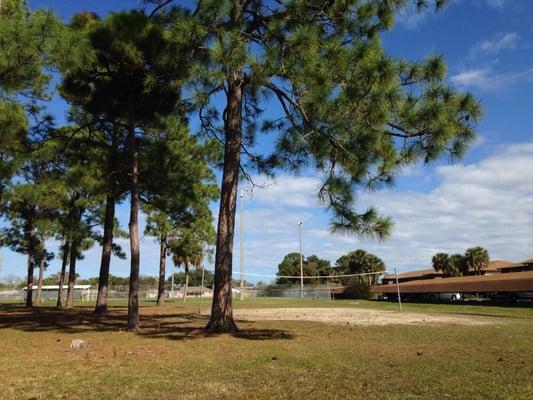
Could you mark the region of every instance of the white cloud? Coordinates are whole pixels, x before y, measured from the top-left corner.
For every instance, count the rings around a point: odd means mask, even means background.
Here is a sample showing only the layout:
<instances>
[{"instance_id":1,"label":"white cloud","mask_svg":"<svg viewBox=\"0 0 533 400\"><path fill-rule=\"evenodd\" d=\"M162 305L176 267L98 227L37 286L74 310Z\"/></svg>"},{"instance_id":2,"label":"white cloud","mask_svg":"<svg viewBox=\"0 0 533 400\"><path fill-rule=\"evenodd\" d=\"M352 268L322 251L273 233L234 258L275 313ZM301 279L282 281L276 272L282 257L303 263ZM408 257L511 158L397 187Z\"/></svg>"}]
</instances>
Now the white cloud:
<instances>
[{"instance_id":1,"label":"white cloud","mask_svg":"<svg viewBox=\"0 0 533 400\"><path fill-rule=\"evenodd\" d=\"M450 78L451 82L459 86L464 87L473 87L485 90L495 89L499 85L495 85L494 80L490 77L491 72L485 68L483 69L471 69L463 71L455 75Z\"/></svg>"},{"instance_id":2,"label":"white cloud","mask_svg":"<svg viewBox=\"0 0 533 400\"><path fill-rule=\"evenodd\" d=\"M491 7L499 9L502 9L505 4L505 0L486 0L486 3Z\"/></svg>"},{"instance_id":3,"label":"white cloud","mask_svg":"<svg viewBox=\"0 0 533 400\"><path fill-rule=\"evenodd\" d=\"M306 256L313 254L334 261L343 254L358 248L365 248L384 259L389 269L396 267L401 271L428 267L433 254L439 251L463 252L470 246L480 245L488 249L493 259L524 260L533 256L533 181L530 174L533 169L533 142L496 147L493 154L474 164L461 164L437 167L430 175L432 179L430 191L392 189L360 195L360 209L373 204L384 214L391 215L396 223L393 237L383 242L372 240L358 240L353 237L333 235L328 231L328 218L316 203L316 191L321 179L314 177L278 176L277 184L254 190L253 197L245 197L244 232L245 272L259 274L275 274L277 265L288 252L298 252L298 222L303 220L303 251ZM159 248L152 238L146 237L141 240L141 274L156 275ZM98 272L100 248L95 246L78 265L81 276L95 276ZM3 274L23 275L25 270L24 257L5 252ZM125 275L129 272L129 260L121 261L113 258L112 274ZM239 269L239 238L237 225L234 247L234 272ZM56 260L49 272L55 272L60 266ZM125 250L129 248L127 240L119 239ZM172 265L169 259L168 271Z\"/></svg>"},{"instance_id":4,"label":"white cloud","mask_svg":"<svg viewBox=\"0 0 533 400\"><path fill-rule=\"evenodd\" d=\"M396 16L397 23L403 27L409 30L417 30L425 23L436 15L435 9L430 6L419 8L417 8L414 2L409 2L407 7L403 8Z\"/></svg>"},{"instance_id":5,"label":"white cloud","mask_svg":"<svg viewBox=\"0 0 533 400\"><path fill-rule=\"evenodd\" d=\"M410 191L390 190L363 195L360 206L375 205L382 213L392 215L396 224L393 237L383 242L332 235L327 231L327 220L322 212L316 212L313 205L303 208L295 208L272 203L261 203L245 219L245 264L247 272L275 274L277 265L287 252L298 251L297 221L303 219L303 250L305 255L316 254L333 262L343 253L358 248L364 248L377 254L385 260L389 268L397 267L401 270L429 267L432 254L439 251L463 252L470 246L481 245L488 249L493 259L500 258L518 261L533 256L533 185L529 171L533 170L533 143L499 147L497 152L476 164L463 164L439 167L435 170L436 188L427 193ZM284 182L294 181L292 186L297 187L299 178L284 176ZM236 263L238 247L236 246Z\"/></svg>"},{"instance_id":6,"label":"white cloud","mask_svg":"<svg viewBox=\"0 0 533 400\"><path fill-rule=\"evenodd\" d=\"M259 177L255 177L254 180L258 185L264 185L266 190L260 189L254 189L252 196L255 202L264 204L300 207L309 207L316 206L318 201L316 194L320 186L320 181L313 177L302 177L295 179L292 177L283 175L272 180Z\"/></svg>"},{"instance_id":7,"label":"white cloud","mask_svg":"<svg viewBox=\"0 0 533 400\"><path fill-rule=\"evenodd\" d=\"M533 67L520 72L500 73L495 73L492 69L487 67L488 68L474 68L463 71L455 75L451 76L450 81L457 86L465 88L472 88L487 91L511 87L517 84L530 83L533 79Z\"/></svg>"},{"instance_id":8,"label":"white cloud","mask_svg":"<svg viewBox=\"0 0 533 400\"><path fill-rule=\"evenodd\" d=\"M498 34L491 39L484 40L477 43L472 47L471 52L471 57L482 56L492 56L496 55L505 50L513 50L518 48L520 43L521 38L520 35L514 32L507 32Z\"/></svg>"}]
</instances>

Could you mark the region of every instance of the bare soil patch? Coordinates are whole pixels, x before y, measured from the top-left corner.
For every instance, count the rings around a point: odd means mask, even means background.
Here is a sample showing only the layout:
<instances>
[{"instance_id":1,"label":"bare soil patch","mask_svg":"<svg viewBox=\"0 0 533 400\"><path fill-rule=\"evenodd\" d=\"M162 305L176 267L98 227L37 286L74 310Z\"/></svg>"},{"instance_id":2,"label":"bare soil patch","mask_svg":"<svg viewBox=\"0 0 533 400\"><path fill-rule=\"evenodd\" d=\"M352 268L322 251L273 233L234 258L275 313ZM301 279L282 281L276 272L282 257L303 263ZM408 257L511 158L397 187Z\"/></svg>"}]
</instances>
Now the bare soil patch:
<instances>
[{"instance_id":1,"label":"bare soil patch","mask_svg":"<svg viewBox=\"0 0 533 400\"><path fill-rule=\"evenodd\" d=\"M234 316L239 319L252 321L271 320L310 321L332 324L367 325L389 325L393 324L410 325L445 324L466 325L483 325L501 322L499 319L467 316L425 314L421 313L400 312L364 309L342 308L304 308L299 308L244 309L234 310Z\"/></svg>"}]
</instances>

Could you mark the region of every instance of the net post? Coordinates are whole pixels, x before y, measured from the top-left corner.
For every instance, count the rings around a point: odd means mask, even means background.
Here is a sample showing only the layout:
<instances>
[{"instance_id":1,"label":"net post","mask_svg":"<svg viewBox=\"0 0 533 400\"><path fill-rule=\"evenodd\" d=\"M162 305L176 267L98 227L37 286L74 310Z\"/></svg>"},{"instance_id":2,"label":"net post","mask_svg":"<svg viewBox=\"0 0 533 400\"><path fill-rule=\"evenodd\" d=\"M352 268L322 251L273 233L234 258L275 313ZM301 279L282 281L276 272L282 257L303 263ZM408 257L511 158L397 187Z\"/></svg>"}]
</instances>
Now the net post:
<instances>
[{"instance_id":1,"label":"net post","mask_svg":"<svg viewBox=\"0 0 533 400\"><path fill-rule=\"evenodd\" d=\"M395 278L397 290L397 296L398 300L399 308L400 313L402 313L402 306L400 293L400 289L399 285L397 271L395 267L394 270Z\"/></svg>"},{"instance_id":2,"label":"net post","mask_svg":"<svg viewBox=\"0 0 533 400\"><path fill-rule=\"evenodd\" d=\"M202 310L202 305L204 290L204 278L205 270L203 266L202 268L202 272L201 285L201 289L199 307L199 314L201 314Z\"/></svg>"}]
</instances>

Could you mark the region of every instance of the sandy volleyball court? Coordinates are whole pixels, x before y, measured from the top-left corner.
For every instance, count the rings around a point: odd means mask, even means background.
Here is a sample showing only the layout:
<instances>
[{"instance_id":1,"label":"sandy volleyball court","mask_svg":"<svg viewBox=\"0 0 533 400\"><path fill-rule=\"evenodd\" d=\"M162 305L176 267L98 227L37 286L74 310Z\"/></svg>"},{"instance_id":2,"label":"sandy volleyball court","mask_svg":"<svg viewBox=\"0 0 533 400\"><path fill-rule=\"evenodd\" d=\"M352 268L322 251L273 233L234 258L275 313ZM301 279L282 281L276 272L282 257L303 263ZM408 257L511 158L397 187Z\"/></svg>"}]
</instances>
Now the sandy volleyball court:
<instances>
[{"instance_id":1,"label":"sandy volleyball court","mask_svg":"<svg viewBox=\"0 0 533 400\"><path fill-rule=\"evenodd\" d=\"M265 309L246 309L234 310L234 316L239 319L252 321L271 320L312 321L333 324L368 325L385 325L394 324L413 325L436 324L477 325L482 325L501 322L501 319L479 317L413 313L407 312L401 313L393 311L372 310L368 309L338 308L270 308Z\"/></svg>"}]
</instances>

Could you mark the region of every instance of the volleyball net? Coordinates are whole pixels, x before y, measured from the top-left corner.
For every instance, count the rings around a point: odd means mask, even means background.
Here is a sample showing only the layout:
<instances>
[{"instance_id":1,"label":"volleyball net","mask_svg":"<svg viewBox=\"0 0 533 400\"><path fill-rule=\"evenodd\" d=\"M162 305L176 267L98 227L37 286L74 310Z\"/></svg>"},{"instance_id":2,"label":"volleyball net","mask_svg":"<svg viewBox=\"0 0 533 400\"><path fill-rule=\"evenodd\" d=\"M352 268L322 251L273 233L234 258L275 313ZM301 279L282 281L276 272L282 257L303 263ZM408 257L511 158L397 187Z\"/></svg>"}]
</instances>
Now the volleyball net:
<instances>
[{"instance_id":1,"label":"volleyball net","mask_svg":"<svg viewBox=\"0 0 533 400\"><path fill-rule=\"evenodd\" d=\"M382 271L348 274L320 275L280 275L253 273L235 271L233 274L233 291L234 297L246 298L249 297L277 297L300 298L325 299L333 299L343 295L348 287L369 285L368 287L377 283L380 277L384 275L387 271Z\"/></svg>"}]
</instances>

